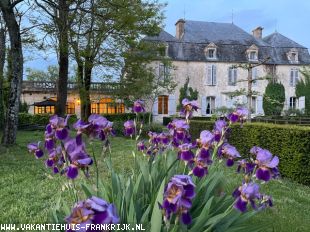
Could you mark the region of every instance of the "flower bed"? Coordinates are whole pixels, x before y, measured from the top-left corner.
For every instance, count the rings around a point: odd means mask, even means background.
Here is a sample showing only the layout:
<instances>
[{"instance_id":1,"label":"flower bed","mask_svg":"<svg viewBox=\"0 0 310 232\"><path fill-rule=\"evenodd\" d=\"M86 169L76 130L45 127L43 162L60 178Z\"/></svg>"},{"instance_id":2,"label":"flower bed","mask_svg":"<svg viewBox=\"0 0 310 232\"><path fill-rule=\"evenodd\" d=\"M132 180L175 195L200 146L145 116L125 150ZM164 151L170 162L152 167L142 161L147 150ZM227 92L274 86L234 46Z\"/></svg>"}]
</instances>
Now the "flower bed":
<instances>
[{"instance_id":1,"label":"flower bed","mask_svg":"<svg viewBox=\"0 0 310 232\"><path fill-rule=\"evenodd\" d=\"M198 109L197 102L184 100L182 114L186 118L173 120L168 126L168 130L161 133L149 132L149 141L140 140L143 124L138 119L126 121L124 125L124 134L137 140L137 149L132 152L134 159L133 175L127 176L116 172L113 168L110 147L109 137L114 135L113 123L99 115L91 115L86 123L79 119L74 125L77 134L72 137L68 127L68 118L64 119L57 116L51 117L45 131L44 149L40 143L29 144L28 149L37 158L41 158L47 153L46 165L56 174L60 174L67 177L70 191L76 200L74 206L64 201L53 209L53 220L57 223L67 223L68 227L84 228L77 231L93 231L103 225L121 223L142 224L147 231L190 231L197 232L202 231L256 231L264 229L262 225L246 224L246 220L264 208L272 206L271 197L260 192L260 182L266 183L279 175L277 167L279 159L268 151L259 147L252 147L246 156L242 156L235 147L227 143L232 124L243 123L248 111L240 108L227 116L227 120L218 120L211 131L204 130L200 134L198 139L192 139L189 132L191 112ZM224 175L222 170L223 166L234 167L244 177L242 183L236 187L234 192L228 194L223 191ZM106 183L101 183L97 162L99 158L103 159L111 176L110 181ZM101 157L96 157L91 148L93 139L102 141L103 148ZM145 110L141 101L136 101L134 109L137 115ZM75 179L85 177L88 182L82 183L80 187L76 186ZM83 194L77 191L83 190Z\"/></svg>"}]
</instances>

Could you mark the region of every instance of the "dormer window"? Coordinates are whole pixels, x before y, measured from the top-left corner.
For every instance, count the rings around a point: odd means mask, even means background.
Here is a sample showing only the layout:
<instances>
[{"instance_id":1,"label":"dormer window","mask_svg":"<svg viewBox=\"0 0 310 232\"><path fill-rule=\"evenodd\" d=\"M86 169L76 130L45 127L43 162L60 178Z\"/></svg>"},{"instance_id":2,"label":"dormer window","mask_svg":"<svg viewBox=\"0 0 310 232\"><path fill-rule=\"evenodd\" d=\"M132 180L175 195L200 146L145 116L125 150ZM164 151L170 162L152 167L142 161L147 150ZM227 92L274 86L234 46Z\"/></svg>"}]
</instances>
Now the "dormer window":
<instances>
[{"instance_id":1,"label":"dormer window","mask_svg":"<svg viewBox=\"0 0 310 232\"><path fill-rule=\"evenodd\" d=\"M253 44L252 46L248 48L246 52L248 60L251 61L258 61L258 48L257 46Z\"/></svg>"},{"instance_id":2,"label":"dormer window","mask_svg":"<svg viewBox=\"0 0 310 232\"><path fill-rule=\"evenodd\" d=\"M250 54L250 58L248 59L253 60L257 60L257 58L256 51L251 51Z\"/></svg>"},{"instance_id":3,"label":"dormer window","mask_svg":"<svg viewBox=\"0 0 310 232\"><path fill-rule=\"evenodd\" d=\"M204 50L206 58L210 60L218 59L217 58L217 47L214 43L210 43Z\"/></svg>"},{"instance_id":4,"label":"dormer window","mask_svg":"<svg viewBox=\"0 0 310 232\"><path fill-rule=\"evenodd\" d=\"M210 59L215 58L215 49L209 49L208 52L208 58L212 58Z\"/></svg>"},{"instance_id":5,"label":"dormer window","mask_svg":"<svg viewBox=\"0 0 310 232\"><path fill-rule=\"evenodd\" d=\"M287 53L287 57L290 63L294 63L295 64L299 62L298 59L298 53L297 49L294 48L292 49Z\"/></svg>"}]
</instances>

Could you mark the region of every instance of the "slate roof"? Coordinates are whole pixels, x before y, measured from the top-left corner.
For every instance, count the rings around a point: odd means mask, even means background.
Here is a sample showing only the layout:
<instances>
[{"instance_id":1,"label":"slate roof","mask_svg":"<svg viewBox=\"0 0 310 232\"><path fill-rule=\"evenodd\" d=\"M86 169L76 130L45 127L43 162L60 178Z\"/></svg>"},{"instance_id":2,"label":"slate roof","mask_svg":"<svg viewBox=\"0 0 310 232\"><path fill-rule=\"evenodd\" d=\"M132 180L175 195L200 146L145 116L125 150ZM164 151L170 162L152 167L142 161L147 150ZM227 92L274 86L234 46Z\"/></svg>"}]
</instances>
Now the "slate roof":
<instances>
[{"instance_id":1,"label":"slate roof","mask_svg":"<svg viewBox=\"0 0 310 232\"><path fill-rule=\"evenodd\" d=\"M279 33L274 33L262 39L257 39L252 35L235 25L231 23L203 22L186 20L184 26L184 34L181 39L178 39L167 32L163 31L157 36L153 37L146 37L145 40L150 41L164 42L169 45L168 54L173 60L194 61L207 61L204 50L209 43L213 42L217 47L217 59L214 61L227 62L234 62L239 63L248 62L246 55L246 51L251 45L255 44L258 48L258 59L262 60L270 56L269 64L290 64L287 58L287 52L292 48L296 48L298 51L299 64L303 65L310 64L310 57L308 49Z\"/></svg>"}]
</instances>

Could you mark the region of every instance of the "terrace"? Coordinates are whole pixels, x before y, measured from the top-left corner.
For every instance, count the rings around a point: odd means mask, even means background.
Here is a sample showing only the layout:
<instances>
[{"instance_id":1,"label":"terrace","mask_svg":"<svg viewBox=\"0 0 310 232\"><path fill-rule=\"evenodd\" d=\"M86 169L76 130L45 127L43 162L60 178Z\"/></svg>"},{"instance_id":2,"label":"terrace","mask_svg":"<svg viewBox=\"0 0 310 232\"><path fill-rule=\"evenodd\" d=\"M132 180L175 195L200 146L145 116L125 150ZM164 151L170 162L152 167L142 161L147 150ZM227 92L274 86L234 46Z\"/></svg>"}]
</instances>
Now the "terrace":
<instances>
[{"instance_id":1,"label":"terrace","mask_svg":"<svg viewBox=\"0 0 310 232\"><path fill-rule=\"evenodd\" d=\"M22 91L23 93L32 92L55 92L57 88L57 86L56 82L44 81L23 81L22 87ZM112 93L119 88L119 83L115 82L92 82L90 88L92 92L96 92L105 93L107 94ZM68 87L68 91L78 91L79 87L77 82L69 82L67 86Z\"/></svg>"}]
</instances>

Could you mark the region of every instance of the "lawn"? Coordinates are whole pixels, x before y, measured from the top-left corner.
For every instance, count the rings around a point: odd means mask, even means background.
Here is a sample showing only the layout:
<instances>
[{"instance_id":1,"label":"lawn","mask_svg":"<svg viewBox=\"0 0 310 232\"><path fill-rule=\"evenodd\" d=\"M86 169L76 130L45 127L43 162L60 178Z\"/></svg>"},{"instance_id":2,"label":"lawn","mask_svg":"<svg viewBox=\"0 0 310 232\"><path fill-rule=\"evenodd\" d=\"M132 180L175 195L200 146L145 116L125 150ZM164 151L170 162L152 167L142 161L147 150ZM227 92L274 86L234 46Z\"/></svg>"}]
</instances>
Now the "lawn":
<instances>
[{"instance_id":1,"label":"lawn","mask_svg":"<svg viewBox=\"0 0 310 232\"><path fill-rule=\"evenodd\" d=\"M0 155L1 159L0 166L0 223L48 223L50 209L55 203L60 193L69 201L73 200L65 192L65 178L58 175L52 175L50 170L46 169L42 160L38 160L28 153L26 147L27 143L42 139L43 132L28 132L20 131L18 135L18 142L14 147L8 148L0 147ZM250 223L255 223L266 222L270 224L270 231L310 231L310 188L293 182L286 179L282 179L272 182L265 186L265 192L273 196L274 200L274 207L257 215ZM112 139L113 161L118 171L129 172L132 165L132 158L131 151L134 146L134 141L118 137ZM240 181L240 176L236 175L233 169L226 169L226 173L228 184L227 192L230 193L232 189L239 185ZM99 162L100 175L107 179L108 173L102 162ZM98 159L100 159L100 151L99 144L96 142L95 147Z\"/></svg>"}]
</instances>

